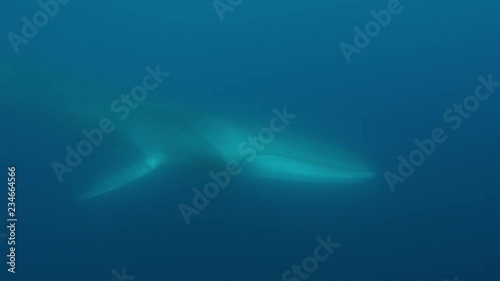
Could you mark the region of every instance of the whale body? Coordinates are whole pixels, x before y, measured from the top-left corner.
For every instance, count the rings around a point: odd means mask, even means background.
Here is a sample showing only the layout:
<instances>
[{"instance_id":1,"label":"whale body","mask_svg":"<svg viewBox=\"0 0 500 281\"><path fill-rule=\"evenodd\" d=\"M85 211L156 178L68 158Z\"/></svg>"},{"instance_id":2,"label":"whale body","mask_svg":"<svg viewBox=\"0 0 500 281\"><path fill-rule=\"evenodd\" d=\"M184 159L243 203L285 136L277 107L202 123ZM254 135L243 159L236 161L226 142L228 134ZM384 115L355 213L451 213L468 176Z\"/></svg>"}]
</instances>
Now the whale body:
<instances>
[{"instance_id":1,"label":"whale body","mask_svg":"<svg viewBox=\"0 0 500 281\"><path fill-rule=\"evenodd\" d=\"M111 87L98 86L62 75L57 75L17 64L6 64L1 66L4 79L0 80L0 90L5 93L1 98L2 103L7 104L11 110L20 110L39 119L38 126L46 126L47 137L66 141L67 145L54 154L49 164L60 182L66 182L75 187L77 198L84 200L95 198L146 178L152 173L160 171L186 171L184 175L206 169L205 176L212 170L232 163L242 169L241 176L261 180L326 184L355 183L371 178L374 174L363 161L344 149L309 138L293 131L293 114L288 113L286 107L272 109L268 122L245 121L240 117L225 118L164 100L146 99L134 102L134 107Z\"/></svg>"}]
</instances>

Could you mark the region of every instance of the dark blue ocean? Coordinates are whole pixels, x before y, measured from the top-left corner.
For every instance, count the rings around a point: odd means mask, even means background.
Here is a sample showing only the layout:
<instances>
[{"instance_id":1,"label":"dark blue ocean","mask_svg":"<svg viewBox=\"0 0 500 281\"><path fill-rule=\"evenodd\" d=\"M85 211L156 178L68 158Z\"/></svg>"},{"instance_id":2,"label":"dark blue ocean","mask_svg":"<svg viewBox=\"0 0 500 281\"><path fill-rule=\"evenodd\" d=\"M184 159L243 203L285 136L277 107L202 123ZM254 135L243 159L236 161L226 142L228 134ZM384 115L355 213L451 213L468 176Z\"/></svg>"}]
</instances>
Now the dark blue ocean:
<instances>
[{"instance_id":1,"label":"dark blue ocean","mask_svg":"<svg viewBox=\"0 0 500 281\"><path fill-rule=\"evenodd\" d=\"M206 1L60 0L24 1L0 0L0 120L2 125L0 143L0 195L0 280L187 281L193 280L326 281L452 281L500 280L500 188L498 179L500 164L500 4L496 1L363 0L263 1L235 0ZM74 145L83 138L80 129L97 127L97 123L74 122L64 116L52 118L52 110L75 98L72 92L56 97L50 90L38 88L45 80L44 76L15 74L11 65L21 65L66 81L84 81L109 88L102 102L110 101L140 84L148 66L171 73L146 99L159 107L172 101L186 109L200 109L233 121L242 120L264 128L273 116L273 108L285 108L296 117L285 129L354 153L365 162L375 176L353 184L318 184L310 182L250 180L238 176L187 224L178 208L181 202L192 206L193 188L201 188L210 181L209 168L178 171L153 173L90 200L78 200L73 196L80 180L59 182L51 163L65 160L65 145ZM128 149L119 150L121 142L109 141L94 151L67 178L92 179L113 168L101 153L116 149L124 160L130 158ZM15 167L15 233L8 226L8 167ZM11 248L8 237L15 235L15 273L8 272ZM133 114L118 126L134 121ZM168 121L153 120L157 127Z\"/></svg>"}]
</instances>

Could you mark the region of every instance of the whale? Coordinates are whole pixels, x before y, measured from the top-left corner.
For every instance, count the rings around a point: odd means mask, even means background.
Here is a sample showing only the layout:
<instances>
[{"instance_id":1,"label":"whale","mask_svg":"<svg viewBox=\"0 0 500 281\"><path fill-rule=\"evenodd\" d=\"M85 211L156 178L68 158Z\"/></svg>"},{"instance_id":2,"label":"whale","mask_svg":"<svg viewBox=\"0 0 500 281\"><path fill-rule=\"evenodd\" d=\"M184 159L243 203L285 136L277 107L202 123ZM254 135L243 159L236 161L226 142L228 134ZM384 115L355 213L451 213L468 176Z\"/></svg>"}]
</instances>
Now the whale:
<instances>
[{"instance_id":1,"label":"whale","mask_svg":"<svg viewBox=\"0 0 500 281\"><path fill-rule=\"evenodd\" d=\"M164 95L161 84L168 83L169 74L156 65L145 67L143 79L129 91L108 85L104 86L67 75L63 71L56 72L19 63L9 63L1 65L0 90L4 93L0 99L12 111L22 111L24 115L35 116L34 125L44 130L44 137L60 144L47 150L45 160L60 183L70 186L78 200L91 200L105 194L111 196L122 188L141 181L149 183L148 178L155 174L168 174L188 178L200 173L205 177L211 172L230 167L241 172L237 176L261 181L302 183L324 185L348 184L366 181L374 176L373 170L357 155L327 141L308 136L293 126L294 120L301 118L285 105L271 108L266 118L235 116L183 104L167 99L154 99L154 95Z\"/></svg>"}]
</instances>

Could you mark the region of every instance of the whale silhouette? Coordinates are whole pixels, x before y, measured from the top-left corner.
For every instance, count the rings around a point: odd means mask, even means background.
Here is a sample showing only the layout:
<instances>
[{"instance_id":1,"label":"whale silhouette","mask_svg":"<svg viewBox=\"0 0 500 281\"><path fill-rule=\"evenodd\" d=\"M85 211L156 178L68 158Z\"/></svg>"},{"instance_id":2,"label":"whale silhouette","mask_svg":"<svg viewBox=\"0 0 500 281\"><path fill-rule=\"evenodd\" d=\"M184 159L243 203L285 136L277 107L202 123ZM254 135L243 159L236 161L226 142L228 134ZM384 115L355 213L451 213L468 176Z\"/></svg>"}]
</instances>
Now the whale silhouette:
<instances>
[{"instance_id":1,"label":"whale silhouette","mask_svg":"<svg viewBox=\"0 0 500 281\"><path fill-rule=\"evenodd\" d=\"M129 184L146 178L155 171L186 171L185 175L205 170L205 176L211 171L230 165L242 170L241 177L273 181L287 181L324 184L353 183L371 178L374 174L360 159L344 149L306 137L294 131L293 124L296 115L289 113L286 106L270 110L270 116L266 123L239 116L224 117L164 100L159 101L150 97L161 90L161 83L168 83L168 74L159 70L159 66L147 66L142 84L132 89L140 99L132 99L129 94L121 94L112 88L81 81L60 73L56 74L15 63L5 63L1 68L0 90L5 93L1 98L3 103L8 105L11 110L21 110L38 118L37 126L44 127L48 137L67 144L53 153L50 164L58 180L75 187L77 199L90 199L116 190Z\"/></svg>"}]
</instances>

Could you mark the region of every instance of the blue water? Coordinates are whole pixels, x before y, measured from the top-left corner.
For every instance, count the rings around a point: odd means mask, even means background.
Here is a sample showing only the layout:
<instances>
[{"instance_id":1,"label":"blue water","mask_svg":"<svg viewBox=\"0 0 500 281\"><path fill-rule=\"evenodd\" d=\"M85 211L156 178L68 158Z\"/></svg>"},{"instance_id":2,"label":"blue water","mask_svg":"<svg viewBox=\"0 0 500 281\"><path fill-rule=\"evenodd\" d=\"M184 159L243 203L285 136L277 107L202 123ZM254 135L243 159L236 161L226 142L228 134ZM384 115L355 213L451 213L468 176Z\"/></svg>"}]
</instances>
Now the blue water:
<instances>
[{"instance_id":1,"label":"blue water","mask_svg":"<svg viewBox=\"0 0 500 281\"><path fill-rule=\"evenodd\" d=\"M150 99L159 104L171 100L190 106L257 121L271 119L273 108L285 106L298 116L288 129L302 131L326 142L337 143L361 156L377 174L373 179L351 186L252 182L236 179L186 226L177 205L192 200L192 190L176 188L182 184L152 177L104 198L88 201L75 201L66 185L59 184L49 163L64 156L64 147L69 141L46 129L43 118L28 110L12 110L7 103L1 105L0 170L15 164L17 172L16 274L7 273L7 241L0 238L2 280L111 280L123 268L137 280L282 280L282 274L311 255L317 244L316 238L329 236L341 246L309 276L307 280L399 280L496 280L500 279L499 205L500 129L498 131L500 87L481 103L455 131L442 114L474 93L480 75L500 82L500 4L496 1L401 1L401 11L348 63L339 46L342 41L353 45L356 25L362 28L373 19L369 11L387 9L387 0L363 1L245 1L220 18L211 1L70 1L26 44L20 44L17 55L7 36L8 32L21 33L23 15L30 18L41 8L35 1L1 1L0 8L1 59L116 87L116 96L141 82L145 66L159 64L171 74ZM435 128L442 128L448 138L392 193L384 176L385 171L397 172L400 154L407 158L416 147L413 140L430 138ZM1 207L2 217L7 217L7 190ZM209 180L207 173L180 177L200 176L200 186ZM105 168L97 166L85 168L85 173Z\"/></svg>"}]
</instances>

